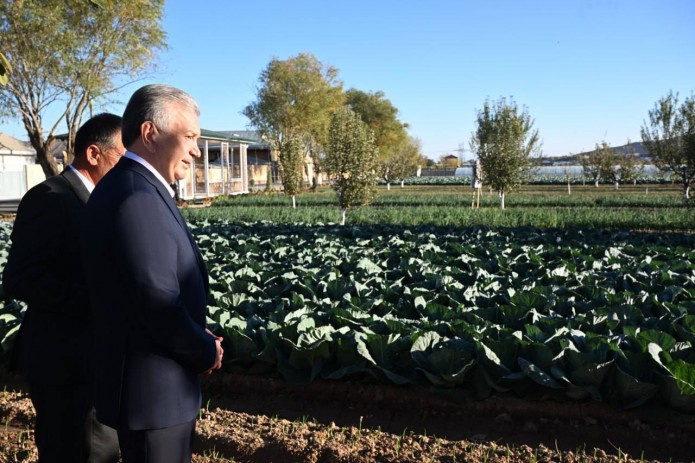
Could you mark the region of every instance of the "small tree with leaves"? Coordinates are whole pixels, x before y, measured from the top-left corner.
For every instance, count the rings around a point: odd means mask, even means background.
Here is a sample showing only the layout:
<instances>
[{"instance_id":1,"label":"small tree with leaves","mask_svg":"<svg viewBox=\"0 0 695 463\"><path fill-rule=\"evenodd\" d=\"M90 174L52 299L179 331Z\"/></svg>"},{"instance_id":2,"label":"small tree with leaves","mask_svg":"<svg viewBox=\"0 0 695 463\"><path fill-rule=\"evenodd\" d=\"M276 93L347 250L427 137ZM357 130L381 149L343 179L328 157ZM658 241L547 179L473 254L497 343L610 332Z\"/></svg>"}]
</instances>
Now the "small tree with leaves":
<instances>
[{"instance_id":1,"label":"small tree with leaves","mask_svg":"<svg viewBox=\"0 0 695 463\"><path fill-rule=\"evenodd\" d=\"M421 141L416 138L409 138L406 143L402 144L400 148L393 157L393 162L391 168L391 178L395 181L400 181L402 188L404 185L404 179L415 175L419 166L425 163L424 157L421 153Z\"/></svg>"},{"instance_id":2,"label":"small tree with leaves","mask_svg":"<svg viewBox=\"0 0 695 463\"><path fill-rule=\"evenodd\" d=\"M387 183L387 189L390 189L390 182L397 179L398 165L402 162L403 148L408 143L407 124L402 122L398 118L398 109L385 96L384 92L365 92L355 89L351 89L346 92L346 103L374 133L375 143L378 149L379 155L377 167L378 174Z\"/></svg>"},{"instance_id":3,"label":"small tree with leaves","mask_svg":"<svg viewBox=\"0 0 695 463\"><path fill-rule=\"evenodd\" d=\"M340 225L345 225L346 213L348 209L368 204L376 194L378 149L375 144L374 134L355 112L346 107L342 107L333 115L329 129L328 148L326 153L325 164L326 171L333 181L332 185L336 193L341 213Z\"/></svg>"},{"instance_id":4,"label":"small tree with leaves","mask_svg":"<svg viewBox=\"0 0 695 463\"><path fill-rule=\"evenodd\" d=\"M642 141L649 151L656 166L663 172L670 173L681 181L684 198L689 199L690 189L695 181L695 96L691 96L685 100L682 106L678 107L678 95L670 92L667 96L659 100L653 109L649 111L649 125L645 122L641 130Z\"/></svg>"},{"instance_id":5,"label":"small tree with leaves","mask_svg":"<svg viewBox=\"0 0 695 463\"><path fill-rule=\"evenodd\" d=\"M600 143L595 145L595 150L579 157L579 162L582 167L584 177L591 179L597 189L601 180L606 180L611 181L614 173L613 169L614 161L614 154L612 149L606 141Z\"/></svg>"},{"instance_id":6,"label":"small tree with leaves","mask_svg":"<svg viewBox=\"0 0 695 463\"><path fill-rule=\"evenodd\" d=\"M304 157L301 142L295 138L289 138L282 142L281 149L283 154L280 158L280 164L282 171L281 178L285 194L292 196L292 207L296 209L296 195L301 192L303 184L303 179Z\"/></svg>"},{"instance_id":7,"label":"small tree with leaves","mask_svg":"<svg viewBox=\"0 0 695 463\"><path fill-rule=\"evenodd\" d=\"M614 165L612 171L612 179L615 184L617 190L619 183L627 183L631 182L635 183L644 170L644 166L639 161L637 153L623 153L614 155Z\"/></svg>"},{"instance_id":8,"label":"small tree with leaves","mask_svg":"<svg viewBox=\"0 0 695 463\"><path fill-rule=\"evenodd\" d=\"M486 101L482 110L477 113L477 129L473 134L470 142L471 150L477 154L486 177L486 183L499 193L501 209L505 207L505 195L518 187L526 177L531 168L535 165L535 158L541 155L539 134L537 129L533 129L533 121L525 107L521 111L514 101L503 98L495 102Z\"/></svg>"}]
</instances>

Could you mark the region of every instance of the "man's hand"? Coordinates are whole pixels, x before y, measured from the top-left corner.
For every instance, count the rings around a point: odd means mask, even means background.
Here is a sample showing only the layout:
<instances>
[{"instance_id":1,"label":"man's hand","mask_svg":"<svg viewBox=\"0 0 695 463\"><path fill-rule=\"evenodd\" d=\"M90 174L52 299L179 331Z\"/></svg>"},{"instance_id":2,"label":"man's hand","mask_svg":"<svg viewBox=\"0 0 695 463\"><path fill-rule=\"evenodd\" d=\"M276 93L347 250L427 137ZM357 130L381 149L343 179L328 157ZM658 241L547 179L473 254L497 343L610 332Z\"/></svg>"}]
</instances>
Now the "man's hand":
<instances>
[{"instance_id":1,"label":"man's hand","mask_svg":"<svg viewBox=\"0 0 695 463\"><path fill-rule=\"evenodd\" d=\"M206 332L211 335L215 339L216 349L216 354L215 361L212 367L203 374L210 375L214 371L220 369L222 364L223 357L224 351L221 345L223 338L214 335L210 330L206 328Z\"/></svg>"}]
</instances>

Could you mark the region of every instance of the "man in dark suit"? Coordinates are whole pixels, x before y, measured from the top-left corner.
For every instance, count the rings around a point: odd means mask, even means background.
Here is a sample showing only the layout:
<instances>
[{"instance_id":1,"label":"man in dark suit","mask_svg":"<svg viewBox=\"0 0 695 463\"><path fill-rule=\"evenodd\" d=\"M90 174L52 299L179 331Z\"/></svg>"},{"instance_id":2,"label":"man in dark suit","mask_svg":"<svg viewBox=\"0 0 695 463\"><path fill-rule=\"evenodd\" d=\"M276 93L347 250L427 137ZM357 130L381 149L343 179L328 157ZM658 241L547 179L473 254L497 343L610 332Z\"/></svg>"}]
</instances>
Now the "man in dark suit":
<instances>
[{"instance_id":1,"label":"man in dark suit","mask_svg":"<svg viewBox=\"0 0 695 463\"><path fill-rule=\"evenodd\" d=\"M104 178L90 198L86 211L83 246L91 301L95 312L97 373L96 409L99 420L117 429L124 463L169 463L190 462L195 423L201 404L200 374L218 369L222 359L221 341L206 329L208 278L205 263L175 203L171 183L184 178L194 159L201 156L197 143L200 134L198 105L186 92L164 85L148 85L136 91L128 102L123 117L123 142L129 151Z\"/></svg>"},{"instance_id":2,"label":"man in dark suit","mask_svg":"<svg viewBox=\"0 0 695 463\"><path fill-rule=\"evenodd\" d=\"M12 243L3 275L3 286L7 296L25 301L28 305L13 351L13 366L22 373L28 384L30 396L36 412L35 437L40 462L115 462L119 458L116 431L96 422L93 409L93 392L94 382L91 365L91 346L93 342L93 324L80 252L80 223L91 190L125 152L121 139L121 117L105 113L96 116L85 123L76 133L74 162L61 173L30 189L21 200L11 236Z\"/></svg>"}]
</instances>

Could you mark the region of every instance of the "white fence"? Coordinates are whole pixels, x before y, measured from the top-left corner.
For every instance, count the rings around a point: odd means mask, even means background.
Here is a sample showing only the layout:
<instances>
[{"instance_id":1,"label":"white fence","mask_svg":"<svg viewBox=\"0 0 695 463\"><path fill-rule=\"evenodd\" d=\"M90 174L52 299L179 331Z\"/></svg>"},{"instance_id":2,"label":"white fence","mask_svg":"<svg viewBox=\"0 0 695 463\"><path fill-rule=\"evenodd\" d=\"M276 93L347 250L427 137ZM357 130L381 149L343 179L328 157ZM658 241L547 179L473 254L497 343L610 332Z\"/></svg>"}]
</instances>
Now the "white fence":
<instances>
[{"instance_id":1,"label":"white fence","mask_svg":"<svg viewBox=\"0 0 695 463\"><path fill-rule=\"evenodd\" d=\"M20 199L26 191L26 174L22 171L17 172L0 172L0 199Z\"/></svg>"},{"instance_id":2,"label":"white fence","mask_svg":"<svg viewBox=\"0 0 695 463\"><path fill-rule=\"evenodd\" d=\"M35 185L45 180L45 176L40 165L36 164L24 165L22 171L0 171L0 200L18 200L31 188Z\"/></svg>"}]
</instances>

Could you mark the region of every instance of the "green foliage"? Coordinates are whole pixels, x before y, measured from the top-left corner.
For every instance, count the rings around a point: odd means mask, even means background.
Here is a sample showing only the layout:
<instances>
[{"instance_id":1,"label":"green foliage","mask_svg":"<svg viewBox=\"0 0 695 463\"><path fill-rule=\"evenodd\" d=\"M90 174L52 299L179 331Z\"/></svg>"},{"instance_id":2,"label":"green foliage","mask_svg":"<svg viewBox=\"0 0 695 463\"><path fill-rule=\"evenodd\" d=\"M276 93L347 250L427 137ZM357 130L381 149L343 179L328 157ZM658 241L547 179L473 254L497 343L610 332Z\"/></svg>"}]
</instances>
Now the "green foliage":
<instances>
[{"instance_id":1,"label":"green foliage","mask_svg":"<svg viewBox=\"0 0 695 463\"><path fill-rule=\"evenodd\" d=\"M0 88L0 106L11 115L21 118L31 144L37 152L37 158L47 176L57 173L58 167L50 149L58 123L67 122L69 134L68 151L71 151L74 135L81 122L85 110L128 82L146 75L152 68L156 51L165 47L165 36L160 23L163 13L164 2L160 0L145 2L138 0L125 0L111 3L108 8L101 8L85 1L66 2L61 0L11 0L0 3L0 51L12 64L13 68L6 86ZM46 114L56 115L56 119L44 126Z\"/></svg>"},{"instance_id":2,"label":"green foliage","mask_svg":"<svg viewBox=\"0 0 695 463\"><path fill-rule=\"evenodd\" d=\"M317 378L336 379L367 373L389 382L457 389L460 394L483 398L495 391L511 391L522 396L601 400L627 409L662 396L673 407L690 411L695 404L695 351L695 277L690 270L695 258L693 235L565 230L464 228L408 227L375 225L359 227L247 224L203 221L192 225L209 266L215 302L211 317L234 343L228 368L259 372L276 372L292 384L303 384Z\"/></svg>"},{"instance_id":3,"label":"green foliage","mask_svg":"<svg viewBox=\"0 0 695 463\"><path fill-rule=\"evenodd\" d=\"M265 191L268 192L272 191L273 187L273 182L272 167L270 166L269 165L266 174L266 180Z\"/></svg>"},{"instance_id":4,"label":"green foliage","mask_svg":"<svg viewBox=\"0 0 695 463\"><path fill-rule=\"evenodd\" d=\"M645 123L641 130L642 141L649 151L656 165L664 171L672 173L675 177L679 178L682 185L685 198L689 198L689 190L695 182L695 96L690 95L679 108L678 103L678 95L670 92L667 96L660 99L649 113L649 123Z\"/></svg>"},{"instance_id":5,"label":"green foliage","mask_svg":"<svg viewBox=\"0 0 695 463\"><path fill-rule=\"evenodd\" d=\"M333 188L336 192L337 198L342 214L341 223L344 223L344 215L346 210L368 204L376 194L376 162L378 154L378 150L374 143L374 135L358 115L348 108L344 107L336 111L331 122L329 133L329 143L325 161L326 171L333 179Z\"/></svg>"},{"instance_id":6,"label":"green foliage","mask_svg":"<svg viewBox=\"0 0 695 463\"><path fill-rule=\"evenodd\" d=\"M417 150L418 146L409 141L406 130L407 125L398 120L398 111L381 91L369 93L354 89L346 91L346 103L374 133L375 143L379 151L378 170L379 176L388 182L397 178L403 178L408 175L412 175L417 165L417 161L411 171L404 175L400 172L409 170L409 166L413 164L411 160L413 148Z\"/></svg>"},{"instance_id":7,"label":"green foliage","mask_svg":"<svg viewBox=\"0 0 695 463\"><path fill-rule=\"evenodd\" d=\"M477 120L477 127L470 141L471 148L476 154L481 164L484 174L485 182L501 194L501 205L503 209L505 194L516 189L523 181L534 162L532 157L540 154L540 141L538 131L533 129L533 121L525 108L520 111L515 102L502 98L496 102L492 103L487 99L482 110L478 111Z\"/></svg>"},{"instance_id":8,"label":"green foliage","mask_svg":"<svg viewBox=\"0 0 695 463\"><path fill-rule=\"evenodd\" d=\"M422 152L420 139L410 138L407 143L401 145L391 158L388 169L389 173L389 180L399 180L403 181L408 178L414 175L418 167L425 164Z\"/></svg>"},{"instance_id":9,"label":"green foliage","mask_svg":"<svg viewBox=\"0 0 695 463\"><path fill-rule=\"evenodd\" d=\"M470 209L471 190L469 181L462 185L451 184L429 185L413 185L389 191L382 187L370 205L350 212L350 222L354 224L383 224L457 226L470 226L474 225L500 227L531 226L541 228L615 229L660 230L666 231L681 230L687 232L695 231L695 215L690 212L693 205L683 201L677 187L652 185L647 187L628 185L620 190L602 187L598 189L588 185L575 187L572 196L568 196L564 186L525 186L510 198L505 210L496 209L497 196L483 192L480 209ZM214 208L188 209L184 213L191 218L227 219L236 222L251 222L267 220L277 223L336 223L335 209L339 206L335 193L328 188L319 188L314 194L302 196L300 203L304 206L295 210L286 207L286 198L281 195L241 195L214 202Z\"/></svg>"},{"instance_id":10,"label":"green foliage","mask_svg":"<svg viewBox=\"0 0 695 463\"><path fill-rule=\"evenodd\" d=\"M4 86L7 85L11 71L11 66L9 62L5 56L0 52L0 85Z\"/></svg>"},{"instance_id":11,"label":"green foliage","mask_svg":"<svg viewBox=\"0 0 695 463\"><path fill-rule=\"evenodd\" d=\"M279 157L283 158L282 146L285 141L292 139L301 140L301 150L312 157L316 173L322 171L322 154L332 113L343 104L344 97L341 83L338 78L338 70L331 66L324 66L317 58L310 54L300 54L286 60L273 59L259 77L259 84L255 101L244 108L243 113L251 123L274 148L280 150Z\"/></svg>"},{"instance_id":12,"label":"green foliage","mask_svg":"<svg viewBox=\"0 0 695 463\"><path fill-rule=\"evenodd\" d=\"M628 183L631 182L635 183L641 177L645 167L639 163L637 154L633 153L617 154L615 160L616 165L613 171L612 181Z\"/></svg>"},{"instance_id":13,"label":"green foliage","mask_svg":"<svg viewBox=\"0 0 695 463\"><path fill-rule=\"evenodd\" d=\"M10 361L10 355L20 324L23 319L26 306L24 303L6 298L1 284L0 287L0 360L5 361ZM4 222L0 222L0 275L6 263L9 250L11 227L11 223Z\"/></svg>"},{"instance_id":14,"label":"green foliage","mask_svg":"<svg viewBox=\"0 0 695 463\"><path fill-rule=\"evenodd\" d=\"M600 145L597 143L594 151L582 156L580 162L583 169L584 176L590 179L598 186L600 180L605 179L610 179L613 169L614 155L613 151L607 142L603 141Z\"/></svg>"},{"instance_id":15,"label":"green foliage","mask_svg":"<svg viewBox=\"0 0 695 463\"><path fill-rule=\"evenodd\" d=\"M282 170L282 182L285 193L292 196L299 194L303 188L304 157L300 142L297 139L293 138L284 141L281 150L283 154L280 158L280 163Z\"/></svg>"}]
</instances>

